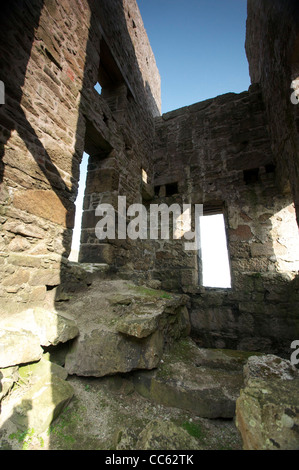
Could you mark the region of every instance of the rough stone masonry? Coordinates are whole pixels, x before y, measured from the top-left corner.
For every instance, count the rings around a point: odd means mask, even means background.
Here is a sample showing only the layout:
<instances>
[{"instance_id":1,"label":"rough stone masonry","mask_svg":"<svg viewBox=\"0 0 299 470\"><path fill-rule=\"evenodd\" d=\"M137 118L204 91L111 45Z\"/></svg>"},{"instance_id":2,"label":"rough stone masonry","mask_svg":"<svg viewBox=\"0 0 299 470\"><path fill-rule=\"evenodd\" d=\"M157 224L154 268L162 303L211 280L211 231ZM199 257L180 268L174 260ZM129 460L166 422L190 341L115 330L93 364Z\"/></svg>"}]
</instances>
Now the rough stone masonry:
<instances>
[{"instance_id":1,"label":"rough stone masonry","mask_svg":"<svg viewBox=\"0 0 299 470\"><path fill-rule=\"evenodd\" d=\"M1 80L5 85L5 104L0 108L1 162L1 311L14 313L33 306L52 307L72 282L74 269L67 261L70 251L80 164L84 150L90 155L85 193L81 240L80 262L106 263L118 277L160 281L163 288L190 294L193 333L202 345L241 348L255 348L289 355L289 346L298 331L298 229L296 223L298 152L297 108L290 100L292 82L297 78L298 14L295 2L248 1L246 48L253 85L240 95L229 93L161 116L159 72L135 0L57 2L44 0L17 1L5 6L1 21ZM197 253L186 253L180 240L116 240L106 243L97 239L94 231L97 220L95 209L100 202L116 205L118 195L126 196L128 203L179 203L204 204L205 213L224 213L233 287L222 291L205 289L200 285L201 263ZM101 95L93 89L97 81L101 86ZM142 182L142 169L147 173L148 183ZM286 26L290 34L283 34Z\"/></svg>"},{"instance_id":2,"label":"rough stone masonry","mask_svg":"<svg viewBox=\"0 0 299 470\"><path fill-rule=\"evenodd\" d=\"M58 312L71 293L89 285L91 281L85 267L115 279L124 279L156 286L178 294L187 294L192 336L200 346L259 351L291 357L291 343L299 338L299 269L298 217L299 205L298 154L298 107L291 98L291 84L297 91L299 74L299 23L298 6L295 0L248 0L246 47L252 83L249 89L239 94L229 93L161 115L160 77L138 7L135 0L15 0L2 5L0 35L1 70L0 80L5 86L5 104L0 104L0 314L1 318L22 318L23 313L37 309ZM98 240L95 235L96 217L95 210L99 203L108 203L116 207L118 195L126 196L127 204L204 204L204 214L224 214L232 282L230 289L204 288L201 282L201 252L185 252L182 240ZM85 191L79 264L69 262L80 166L84 150L90 156ZM101 89L100 94L93 87L98 83Z\"/></svg>"}]
</instances>

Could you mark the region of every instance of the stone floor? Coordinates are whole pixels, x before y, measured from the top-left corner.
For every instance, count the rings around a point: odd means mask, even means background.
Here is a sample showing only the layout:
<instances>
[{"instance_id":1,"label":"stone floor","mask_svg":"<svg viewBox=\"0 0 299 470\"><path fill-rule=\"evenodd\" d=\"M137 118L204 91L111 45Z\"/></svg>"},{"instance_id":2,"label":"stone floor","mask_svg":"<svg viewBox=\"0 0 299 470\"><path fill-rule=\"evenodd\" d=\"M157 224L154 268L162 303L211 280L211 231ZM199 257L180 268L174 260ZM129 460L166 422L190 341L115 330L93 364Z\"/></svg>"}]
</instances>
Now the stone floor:
<instances>
[{"instance_id":1,"label":"stone floor","mask_svg":"<svg viewBox=\"0 0 299 470\"><path fill-rule=\"evenodd\" d=\"M81 378L72 375L67 381L74 387L75 393L69 405L44 433L38 435L33 428L21 431L10 421L5 419L5 414L9 417L9 400L3 400L2 405L2 419L0 435L0 449L22 450L20 449L37 450L142 450L146 449L157 450L242 450L242 443L233 419L207 419L201 418L190 412L171 407L164 406L142 397L135 390L132 382L120 376L105 378ZM165 435L165 428L169 430L167 439Z\"/></svg>"}]
</instances>

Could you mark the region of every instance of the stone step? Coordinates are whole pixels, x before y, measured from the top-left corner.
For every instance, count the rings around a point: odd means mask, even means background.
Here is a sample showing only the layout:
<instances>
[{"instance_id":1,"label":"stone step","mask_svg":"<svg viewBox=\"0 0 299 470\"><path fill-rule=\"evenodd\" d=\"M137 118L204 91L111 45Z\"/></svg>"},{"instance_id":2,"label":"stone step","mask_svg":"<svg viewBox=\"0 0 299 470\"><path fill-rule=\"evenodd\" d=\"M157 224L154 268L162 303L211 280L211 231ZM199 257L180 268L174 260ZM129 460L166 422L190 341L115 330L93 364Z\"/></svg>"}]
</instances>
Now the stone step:
<instances>
[{"instance_id":1,"label":"stone step","mask_svg":"<svg viewBox=\"0 0 299 470\"><path fill-rule=\"evenodd\" d=\"M236 402L244 382L243 375L243 367L249 357L257 354L248 352L224 350L201 349L189 338L184 338L174 344L164 356L157 369L152 371L136 371L132 376L136 391L144 397L163 405L190 411L203 418L233 418L235 414Z\"/></svg>"},{"instance_id":2,"label":"stone step","mask_svg":"<svg viewBox=\"0 0 299 470\"><path fill-rule=\"evenodd\" d=\"M80 332L66 357L65 367L70 375L101 377L118 373L126 373L136 369L152 369L156 367L162 357L165 343L170 343L174 340L189 333L190 329L189 315L186 306L186 296L170 295L162 291L134 285L128 281L117 281L107 280L94 283L85 295L82 293L71 300L65 308L72 312Z\"/></svg>"}]
</instances>

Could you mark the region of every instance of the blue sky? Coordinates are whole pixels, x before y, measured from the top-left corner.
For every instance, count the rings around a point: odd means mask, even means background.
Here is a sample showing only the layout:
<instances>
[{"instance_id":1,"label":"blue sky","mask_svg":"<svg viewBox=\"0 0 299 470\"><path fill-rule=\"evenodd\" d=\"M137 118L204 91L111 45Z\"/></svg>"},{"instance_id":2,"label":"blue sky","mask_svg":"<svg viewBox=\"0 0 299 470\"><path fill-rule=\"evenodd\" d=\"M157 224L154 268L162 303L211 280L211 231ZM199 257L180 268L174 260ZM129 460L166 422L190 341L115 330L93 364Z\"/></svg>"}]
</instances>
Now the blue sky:
<instances>
[{"instance_id":1,"label":"blue sky","mask_svg":"<svg viewBox=\"0 0 299 470\"><path fill-rule=\"evenodd\" d=\"M250 84L248 65L245 52L245 39L247 8L247 0L137 0L143 20L156 60L161 77L162 99L162 113L166 112L229 92L241 92L247 90Z\"/></svg>"}]
</instances>

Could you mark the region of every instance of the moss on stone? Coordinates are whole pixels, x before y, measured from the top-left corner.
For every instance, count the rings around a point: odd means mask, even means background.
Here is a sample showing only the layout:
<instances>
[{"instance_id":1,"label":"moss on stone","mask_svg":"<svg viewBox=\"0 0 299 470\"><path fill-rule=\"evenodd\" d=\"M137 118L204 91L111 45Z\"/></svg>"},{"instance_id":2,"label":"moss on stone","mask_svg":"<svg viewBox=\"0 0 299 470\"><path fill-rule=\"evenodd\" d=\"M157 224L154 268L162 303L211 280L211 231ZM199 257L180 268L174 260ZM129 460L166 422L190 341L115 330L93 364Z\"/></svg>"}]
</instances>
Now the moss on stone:
<instances>
[{"instance_id":1,"label":"moss on stone","mask_svg":"<svg viewBox=\"0 0 299 470\"><path fill-rule=\"evenodd\" d=\"M202 440L206 433L204 432L200 423L190 422L192 421L187 421L183 423L182 426L191 436L196 438Z\"/></svg>"},{"instance_id":2,"label":"moss on stone","mask_svg":"<svg viewBox=\"0 0 299 470\"><path fill-rule=\"evenodd\" d=\"M133 290L136 294L147 297L154 297L159 298L172 299L173 297L171 294L165 291L152 289L144 286L141 286L129 285L129 288Z\"/></svg>"}]
</instances>

